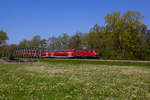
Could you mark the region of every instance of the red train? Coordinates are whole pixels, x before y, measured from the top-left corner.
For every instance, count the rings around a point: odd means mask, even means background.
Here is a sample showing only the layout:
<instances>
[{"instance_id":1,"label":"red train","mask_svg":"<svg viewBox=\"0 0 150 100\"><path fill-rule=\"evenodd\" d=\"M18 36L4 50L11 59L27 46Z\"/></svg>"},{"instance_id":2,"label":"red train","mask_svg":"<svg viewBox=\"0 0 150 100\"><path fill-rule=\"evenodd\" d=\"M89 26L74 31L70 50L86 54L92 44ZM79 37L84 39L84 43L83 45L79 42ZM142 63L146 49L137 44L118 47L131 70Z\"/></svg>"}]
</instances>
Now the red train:
<instances>
[{"instance_id":1,"label":"red train","mask_svg":"<svg viewBox=\"0 0 150 100\"><path fill-rule=\"evenodd\" d=\"M58 57L59 59L59 57L74 58L86 58L91 57L89 58L93 57L91 58L97 58L99 54L96 50L53 50L55 51L49 50L47 50L41 53L42 58L43 57L56 57L54 58Z\"/></svg>"}]
</instances>

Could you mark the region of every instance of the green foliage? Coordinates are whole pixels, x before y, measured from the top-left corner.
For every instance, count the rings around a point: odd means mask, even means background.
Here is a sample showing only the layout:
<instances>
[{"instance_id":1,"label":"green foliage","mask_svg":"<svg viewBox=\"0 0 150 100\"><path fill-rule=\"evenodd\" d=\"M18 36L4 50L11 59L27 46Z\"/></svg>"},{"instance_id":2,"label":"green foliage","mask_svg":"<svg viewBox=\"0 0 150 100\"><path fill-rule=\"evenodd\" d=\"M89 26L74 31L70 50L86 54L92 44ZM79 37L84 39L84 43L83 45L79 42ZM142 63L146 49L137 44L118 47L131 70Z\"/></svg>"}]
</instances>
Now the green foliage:
<instances>
[{"instance_id":1,"label":"green foliage","mask_svg":"<svg viewBox=\"0 0 150 100\"><path fill-rule=\"evenodd\" d=\"M70 37L67 33L63 33L62 35L58 37L58 41L59 40L61 45L61 49L69 49L69 41Z\"/></svg>"},{"instance_id":2,"label":"green foliage","mask_svg":"<svg viewBox=\"0 0 150 100\"><path fill-rule=\"evenodd\" d=\"M14 44L10 44L12 45L5 45L0 47L0 57L9 57L10 55L10 51L18 46Z\"/></svg>"},{"instance_id":3,"label":"green foliage","mask_svg":"<svg viewBox=\"0 0 150 100\"><path fill-rule=\"evenodd\" d=\"M42 39L41 41L40 39L40 48L47 48L47 40L46 39Z\"/></svg>"},{"instance_id":4,"label":"green foliage","mask_svg":"<svg viewBox=\"0 0 150 100\"><path fill-rule=\"evenodd\" d=\"M58 38L56 37L49 37L47 41L47 48L53 50L57 50L61 49L61 44Z\"/></svg>"},{"instance_id":5,"label":"green foliage","mask_svg":"<svg viewBox=\"0 0 150 100\"><path fill-rule=\"evenodd\" d=\"M59 64L74 65L79 65L86 64L99 65L103 65L118 66L133 66L142 67L146 67L150 68L150 63L148 62L131 62L129 61L130 62L125 61L127 62L117 61L107 61L93 60L83 60L79 59L81 60L76 59L72 60L74 59L66 59L68 60L62 59L40 59L41 62L52 64Z\"/></svg>"},{"instance_id":6,"label":"green foliage","mask_svg":"<svg viewBox=\"0 0 150 100\"><path fill-rule=\"evenodd\" d=\"M34 36L32 40L30 41L30 45L33 47L40 47L40 43L41 37L39 35L35 35L37 36Z\"/></svg>"},{"instance_id":7,"label":"green foliage","mask_svg":"<svg viewBox=\"0 0 150 100\"><path fill-rule=\"evenodd\" d=\"M7 33L2 30L0 30L0 57L5 56L4 52L5 53L6 52L5 49L6 40L8 40L9 39L7 35Z\"/></svg>"},{"instance_id":8,"label":"green foliage","mask_svg":"<svg viewBox=\"0 0 150 100\"><path fill-rule=\"evenodd\" d=\"M6 43L6 39L7 41L8 39L7 33L2 30L0 30L0 46Z\"/></svg>"},{"instance_id":9,"label":"green foliage","mask_svg":"<svg viewBox=\"0 0 150 100\"><path fill-rule=\"evenodd\" d=\"M144 51L143 47L142 47L145 43L143 37L144 31L146 28L146 26L142 24L141 25L140 19L143 17L139 12L129 11L122 16L120 16L120 12L115 12L112 14L108 14L105 18L106 23L107 23L106 27L108 32L112 32L113 34L112 39L114 42L114 46L113 46L116 51L119 51L122 57L122 58L126 58L128 53L128 51L132 51L133 54L131 56L133 55L138 57L141 56Z\"/></svg>"},{"instance_id":10,"label":"green foliage","mask_svg":"<svg viewBox=\"0 0 150 100\"><path fill-rule=\"evenodd\" d=\"M73 49L82 49L83 48L82 45L82 38L83 34L80 32L76 32L76 34L70 38L70 42L69 47Z\"/></svg>"},{"instance_id":11,"label":"green foliage","mask_svg":"<svg viewBox=\"0 0 150 100\"><path fill-rule=\"evenodd\" d=\"M105 44L106 40L105 29L104 27L101 27L96 24L97 25L93 25L95 26L89 30L91 31L86 35L88 45L88 49L95 49L99 51L102 57L102 55L104 55Z\"/></svg>"},{"instance_id":12,"label":"green foliage","mask_svg":"<svg viewBox=\"0 0 150 100\"><path fill-rule=\"evenodd\" d=\"M18 45L20 47L30 47L30 41L26 40L21 41Z\"/></svg>"},{"instance_id":13,"label":"green foliage","mask_svg":"<svg viewBox=\"0 0 150 100\"><path fill-rule=\"evenodd\" d=\"M120 12L115 12L111 14L107 14L105 18L106 25L105 27L101 27L96 24L93 28L91 28L89 33L86 36L89 50L90 49L95 49L99 51L101 55L102 58L112 59L116 58L117 59L144 59L144 57L148 48L149 39L147 39L144 37L146 33L147 29L146 25L142 24L140 20L144 17L138 12L131 11L127 11L126 13L121 16ZM147 35L148 37L148 34Z\"/></svg>"},{"instance_id":14,"label":"green foliage","mask_svg":"<svg viewBox=\"0 0 150 100\"><path fill-rule=\"evenodd\" d=\"M40 39L42 38L38 35L35 36L31 39L33 40L25 40L21 41L18 45L18 47L33 47L46 48L47 44L47 40L45 39Z\"/></svg>"}]
</instances>

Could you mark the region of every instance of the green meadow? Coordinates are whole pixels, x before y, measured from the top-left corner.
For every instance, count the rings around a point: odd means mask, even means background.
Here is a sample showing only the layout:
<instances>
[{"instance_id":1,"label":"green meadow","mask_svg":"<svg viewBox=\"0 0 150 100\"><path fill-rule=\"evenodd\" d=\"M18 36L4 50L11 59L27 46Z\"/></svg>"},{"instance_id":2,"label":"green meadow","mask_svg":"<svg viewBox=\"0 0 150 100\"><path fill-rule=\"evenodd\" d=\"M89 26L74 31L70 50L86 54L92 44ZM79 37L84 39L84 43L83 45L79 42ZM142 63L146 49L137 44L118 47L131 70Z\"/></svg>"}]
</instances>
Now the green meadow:
<instances>
[{"instance_id":1,"label":"green meadow","mask_svg":"<svg viewBox=\"0 0 150 100\"><path fill-rule=\"evenodd\" d=\"M73 60L54 60L56 59L50 60L46 59L38 62L33 63L9 64L0 64L0 100L150 100L150 63L141 63L115 62L95 61Z\"/></svg>"}]
</instances>

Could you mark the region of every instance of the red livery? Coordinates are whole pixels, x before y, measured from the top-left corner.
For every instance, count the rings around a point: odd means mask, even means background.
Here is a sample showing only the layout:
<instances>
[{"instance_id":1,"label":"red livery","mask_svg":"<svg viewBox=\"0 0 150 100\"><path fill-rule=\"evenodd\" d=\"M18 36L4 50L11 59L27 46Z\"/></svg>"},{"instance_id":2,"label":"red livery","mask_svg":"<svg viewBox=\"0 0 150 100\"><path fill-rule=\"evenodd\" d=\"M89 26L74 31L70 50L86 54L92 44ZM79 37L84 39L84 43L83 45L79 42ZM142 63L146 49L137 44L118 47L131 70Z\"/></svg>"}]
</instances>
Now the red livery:
<instances>
[{"instance_id":1,"label":"red livery","mask_svg":"<svg viewBox=\"0 0 150 100\"><path fill-rule=\"evenodd\" d=\"M42 52L41 56L44 57L62 57L75 58L90 57L98 57L99 53L95 50L57 50L51 51L53 50L47 50L43 52Z\"/></svg>"}]
</instances>

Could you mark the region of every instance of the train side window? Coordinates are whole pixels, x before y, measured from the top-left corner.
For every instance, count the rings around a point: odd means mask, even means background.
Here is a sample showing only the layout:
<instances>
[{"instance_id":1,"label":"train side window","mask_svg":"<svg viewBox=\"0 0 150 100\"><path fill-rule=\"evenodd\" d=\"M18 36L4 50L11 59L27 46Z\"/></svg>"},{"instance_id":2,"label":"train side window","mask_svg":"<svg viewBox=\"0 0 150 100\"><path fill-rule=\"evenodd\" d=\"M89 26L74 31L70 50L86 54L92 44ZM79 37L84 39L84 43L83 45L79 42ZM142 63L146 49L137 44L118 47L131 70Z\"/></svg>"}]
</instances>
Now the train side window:
<instances>
[{"instance_id":1,"label":"train side window","mask_svg":"<svg viewBox=\"0 0 150 100\"><path fill-rule=\"evenodd\" d=\"M98 52L96 49L95 52Z\"/></svg>"},{"instance_id":2,"label":"train side window","mask_svg":"<svg viewBox=\"0 0 150 100\"><path fill-rule=\"evenodd\" d=\"M76 52L82 52L80 50L76 50Z\"/></svg>"},{"instance_id":3,"label":"train side window","mask_svg":"<svg viewBox=\"0 0 150 100\"><path fill-rule=\"evenodd\" d=\"M54 51L57 53L68 52L68 50L60 50L58 51Z\"/></svg>"}]
</instances>

